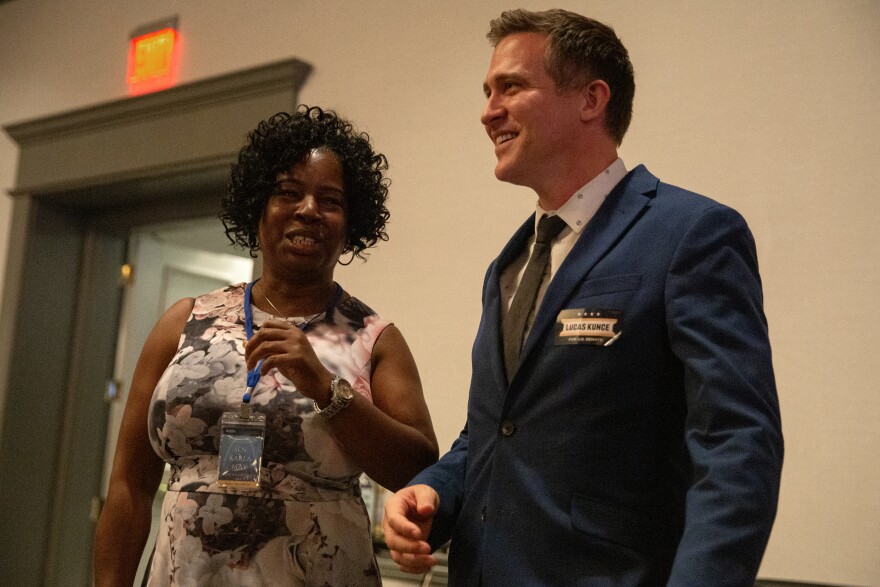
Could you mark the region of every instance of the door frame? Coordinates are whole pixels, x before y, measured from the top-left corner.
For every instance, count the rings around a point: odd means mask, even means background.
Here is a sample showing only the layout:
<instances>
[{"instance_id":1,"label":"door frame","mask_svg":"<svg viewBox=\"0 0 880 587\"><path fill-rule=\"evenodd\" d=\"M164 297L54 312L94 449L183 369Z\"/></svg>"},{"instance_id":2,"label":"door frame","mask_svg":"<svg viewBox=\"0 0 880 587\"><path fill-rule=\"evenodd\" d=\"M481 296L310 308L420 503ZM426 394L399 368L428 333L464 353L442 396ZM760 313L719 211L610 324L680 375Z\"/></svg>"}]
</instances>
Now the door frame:
<instances>
[{"instance_id":1,"label":"door frame","mask_svg":"<svg viewBox=\"0 0 880 587\"><path fill-rule=\"evenodd\" d=\"M131 229L142 224L215 215L232 164L246 136L259 120L296 107L298 94L312 67L296 59L290 59L158 92L6 126L4 130L20 147L8 253L0 311L0 478L4 496L0 503L0 549L5 578L13 584L91 585L91 546L94 526L90 496L99 496L107 407L103 399L103 383L112 376L121 294L117 271L125 255L125 242Z\"/></svg>"}]
</instances>

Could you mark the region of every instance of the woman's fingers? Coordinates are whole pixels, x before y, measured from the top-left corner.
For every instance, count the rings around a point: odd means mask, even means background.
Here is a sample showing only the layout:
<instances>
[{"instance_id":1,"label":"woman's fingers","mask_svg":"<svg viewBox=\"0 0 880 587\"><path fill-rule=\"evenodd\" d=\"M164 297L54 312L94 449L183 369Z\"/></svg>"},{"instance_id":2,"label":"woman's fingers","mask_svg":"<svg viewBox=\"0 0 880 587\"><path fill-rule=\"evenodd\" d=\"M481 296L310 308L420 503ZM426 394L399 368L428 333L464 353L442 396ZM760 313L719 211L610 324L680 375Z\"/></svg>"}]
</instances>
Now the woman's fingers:
<instances>
[{"instance_id":1,"label":"woman's fingers","mask_svg":"<svg viewBox=\"0 0 880 587\"><path fill-rule=\"evenodd\" d=\"M286 321L272 320L263 324L260 329L245 345L245 357L248 370L254 369L263 360L260 370L262 376L275 368L292 382L300 393L313 399L324 401L332 376L317 357L307 336L300 329Z\"/></svg>"}]
</instances>

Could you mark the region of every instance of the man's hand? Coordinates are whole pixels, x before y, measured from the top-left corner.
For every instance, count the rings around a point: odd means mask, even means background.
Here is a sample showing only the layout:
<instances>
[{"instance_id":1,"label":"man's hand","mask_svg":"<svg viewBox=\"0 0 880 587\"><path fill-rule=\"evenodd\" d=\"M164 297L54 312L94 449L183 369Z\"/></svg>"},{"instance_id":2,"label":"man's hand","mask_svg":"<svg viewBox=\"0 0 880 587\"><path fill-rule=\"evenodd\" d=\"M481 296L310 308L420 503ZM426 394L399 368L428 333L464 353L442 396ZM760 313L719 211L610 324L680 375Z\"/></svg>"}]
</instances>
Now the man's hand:
<instances>
[{"instance_id":1,"label":"man's hand","mask_svg":"<svg viewBox=\"0 0 880 587\"><path fill-rule=\"evenodd\" d=\"M390 550L392 559L399 565L402 571L420 574L428 572L438 561L431 554L431 548L427 541L431 529L433 518L439 505L439 496L434 489L426 485L407 486L389 497L385 503L383 523L386 543Z\"/></svg>"}]
</instances>

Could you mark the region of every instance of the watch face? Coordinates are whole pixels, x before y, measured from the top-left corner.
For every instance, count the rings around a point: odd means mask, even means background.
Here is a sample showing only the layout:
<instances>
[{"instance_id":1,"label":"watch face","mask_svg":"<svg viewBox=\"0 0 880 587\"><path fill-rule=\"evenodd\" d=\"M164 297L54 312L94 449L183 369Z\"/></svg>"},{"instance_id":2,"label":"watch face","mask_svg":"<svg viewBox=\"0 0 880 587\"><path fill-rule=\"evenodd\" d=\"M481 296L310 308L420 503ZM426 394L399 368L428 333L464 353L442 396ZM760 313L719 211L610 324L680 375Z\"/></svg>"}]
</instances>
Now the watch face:
<instances>
[{"instance_id":1,"label":"watch face","mask_svg":"<svg viewBox=\"0 0 880 587\"><path fill-rule=\"evenodd\" d=\"M353 389L351 385L347 380L343 379L339 379L335 390L337 395L345 400L349 400L353 398Z\"/></svg>"}]
</instances>

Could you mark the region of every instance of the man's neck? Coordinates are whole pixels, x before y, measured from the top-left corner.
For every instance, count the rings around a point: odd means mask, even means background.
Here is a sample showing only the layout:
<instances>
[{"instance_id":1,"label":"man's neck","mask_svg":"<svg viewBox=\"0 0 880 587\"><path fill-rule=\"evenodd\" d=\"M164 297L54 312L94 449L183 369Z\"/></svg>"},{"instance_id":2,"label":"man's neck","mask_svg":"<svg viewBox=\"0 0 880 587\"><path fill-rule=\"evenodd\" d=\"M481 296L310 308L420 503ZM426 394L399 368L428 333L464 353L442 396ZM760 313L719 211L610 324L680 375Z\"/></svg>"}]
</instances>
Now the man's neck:
<instances>
[{"instance_id":1,"label":"man's neck","mask_svg":"<svg viewBox=\"0 0 880 587\"><path fill-rule=\"evenodd\" d=\"M549 211L556 210L566 203L575 192L588 183L614 162L618 157L616 149L612 149L600 157L593 156L585 158L565 173L554 177L548 177L545 184L535 189L540 204L543 209Z\"/></svg>"}]
</instances>

